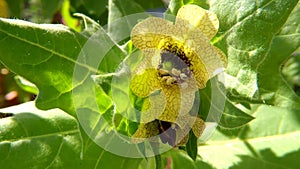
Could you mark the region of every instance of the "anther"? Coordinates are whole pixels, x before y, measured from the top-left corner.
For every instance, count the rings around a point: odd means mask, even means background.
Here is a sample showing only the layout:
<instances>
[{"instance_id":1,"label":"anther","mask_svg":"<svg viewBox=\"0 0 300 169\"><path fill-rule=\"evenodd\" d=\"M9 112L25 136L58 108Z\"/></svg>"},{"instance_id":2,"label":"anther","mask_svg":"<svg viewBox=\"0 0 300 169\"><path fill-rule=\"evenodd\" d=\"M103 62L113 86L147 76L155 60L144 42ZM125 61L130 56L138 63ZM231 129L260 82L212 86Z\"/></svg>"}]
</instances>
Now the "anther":
<instances>
[{"instance_id":1,"label":"anther","mask_svg":"<svg viewBox=\"0 0 300 169\"><path fill-rule=\"evenodd\" d=\"M181 72L180 77L182 80L186 80L188 78L186 74L182 73Z\"/></svg>"},{"instance_id":2,"label":"anther","mask_svg":"<svg viewBox=\"0 0 300 169\"><path fill-rule=\"evenodd\" d=\"M171 71L174 76L180 76L181 71L174 68L172 68L172 71Z\"/></svg>"},{"instance_id":3,"label":"anther","mask_svg":"<svg viewBox=\"0 0 300 169\"><path fill-rule=\"evenodd\" d=\"M174 123L172 123L171 126L172 129L175 129L176 128L176 124Z\"/></svg>"},{"instance_id":4,"label":"anther","mask_svg":"<svg viewBox=\"0 0 300 169\"><path fill-rule=\"evenodd\" d=\"M169 75L169 71L164 69L159 69L159 74L162 76L168 76Z\"/></svg>"}]
</instances>

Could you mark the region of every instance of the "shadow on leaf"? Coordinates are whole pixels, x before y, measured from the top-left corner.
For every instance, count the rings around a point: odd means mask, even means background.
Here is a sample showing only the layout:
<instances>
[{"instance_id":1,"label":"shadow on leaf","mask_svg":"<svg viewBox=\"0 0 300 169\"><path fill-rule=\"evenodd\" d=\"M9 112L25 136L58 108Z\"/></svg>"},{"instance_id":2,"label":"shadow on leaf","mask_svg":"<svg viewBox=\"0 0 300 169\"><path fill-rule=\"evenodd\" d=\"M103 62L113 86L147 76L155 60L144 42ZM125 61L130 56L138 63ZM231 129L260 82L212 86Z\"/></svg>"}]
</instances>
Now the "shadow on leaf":
<instances>
[{"instance_id":1,"label":"shadow on leaf","mask_svg":"<svg viewBox=\"0 0 300 169\"><path fill-rule=\"evenodd\" d=\"M278 157L272 150L268 149L265 149L259 152L260 157L256 157L241 155L239 157L242 161L229 168L232 169L250 169L254 168L269 169L269 168L276 169L294 169L299 168L300 164L299 158L300 154L300 148L296 151L287 154L281 157Z\"/></svg>"}]
</instances>

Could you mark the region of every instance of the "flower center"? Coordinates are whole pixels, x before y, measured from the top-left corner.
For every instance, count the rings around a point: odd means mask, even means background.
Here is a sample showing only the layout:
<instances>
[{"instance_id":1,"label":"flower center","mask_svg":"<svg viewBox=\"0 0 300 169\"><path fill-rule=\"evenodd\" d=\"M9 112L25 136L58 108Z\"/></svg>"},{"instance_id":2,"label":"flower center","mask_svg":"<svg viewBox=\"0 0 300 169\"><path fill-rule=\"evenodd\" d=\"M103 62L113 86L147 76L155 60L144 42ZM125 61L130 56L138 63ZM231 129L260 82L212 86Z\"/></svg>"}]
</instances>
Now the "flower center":
<instances>
[{"instance_id":1,"label":"flower center","mask_svg":"<svg viewBox=\"0 0 300 169\"><path fill-rule=\"evenodd\" d=\"M184 48L183 44L176 41L172 39L168 39L166 40L162 40L160 43L159 48L161 51L160 56L161 54L161 58L160 63L157 69L158 69L158 73L161 78L162 81L169 85L178 84L183 85L187 84L185 82L191 75L191 69L190 71L191 62L188 57Z\"/></svg>"}]
</instances>

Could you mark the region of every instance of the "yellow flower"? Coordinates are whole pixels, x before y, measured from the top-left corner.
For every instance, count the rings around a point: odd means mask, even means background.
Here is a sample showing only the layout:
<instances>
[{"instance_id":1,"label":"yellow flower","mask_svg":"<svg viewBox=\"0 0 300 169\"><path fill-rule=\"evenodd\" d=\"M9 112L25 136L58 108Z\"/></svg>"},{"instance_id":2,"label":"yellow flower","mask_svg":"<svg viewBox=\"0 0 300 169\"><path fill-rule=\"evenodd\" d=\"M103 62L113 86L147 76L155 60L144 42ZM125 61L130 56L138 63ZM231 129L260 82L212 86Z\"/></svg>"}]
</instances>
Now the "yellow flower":
<instances>
[{"instance_id":1,"label":"yellow flower","mask_svg":"<svg viewBox=\"0 0 300 169\"><path fill-rule=\"evenodd\" d=\"M171 145L185 144L188 138L187 134L192 127L195 136L200 137L205 126L204 122L196 115L191 115L191 110L194 104L195 98L195 92L205 87L208 80L219 72L220 68L226 67L226 58L220 50L210 44L210 39L215 36L218 30L219 23L216 15L195 5L185 5L179 9L175 23L160 18L150 17L139 23L134 27L131 33L131 38L133 45L140 49L144 53L144 57L140 64L134 71L130 87L133 93L138 96L143 98L147 98L142 108L141 123L138 129L133 136L135 141L141 141L159 134L162 141Z\"/></svg>"}]
</instances>

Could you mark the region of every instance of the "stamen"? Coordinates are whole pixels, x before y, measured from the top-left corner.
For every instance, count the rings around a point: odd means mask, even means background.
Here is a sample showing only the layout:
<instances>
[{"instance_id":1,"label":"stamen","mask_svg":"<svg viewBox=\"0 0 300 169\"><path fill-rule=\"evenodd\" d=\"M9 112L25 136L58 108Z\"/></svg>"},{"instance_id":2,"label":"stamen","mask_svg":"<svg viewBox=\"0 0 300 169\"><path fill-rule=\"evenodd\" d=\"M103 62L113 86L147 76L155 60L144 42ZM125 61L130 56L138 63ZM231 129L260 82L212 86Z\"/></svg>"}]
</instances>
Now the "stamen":
<instances>
[{"instance_id":1,"label":"stamen","mask_svg":"<svg viewBox=\"0 0 300 169\"><path fill-rule=\"evenodd\" d=\"M179 75L182 80L187 80L188 76L186 74L182 73Z\"/></svg>"},{"instance_id":2,"label":"stamen","mask_svg":"<svg viewBox=\"0 0 300 169\"><path fill-rule=\"evenodd\" d=\"M164 69L159 69L159 72L160 76L168 76L169 75L169 71Z\"/></svg>"},{"instance_id":3,"label":"stamen","mask_svg":"<svg viewBox=\"0 0 300 169\"><path fill-rule=\"evenodd\" d=\"M181 71L174 68L172 68L172 71L171 71L174 76L180 76Z\"/></svg>"},{"instance_id":4,"label":"stamen","mask_svg":"<svg viewBox=\"0 0 300 169\"><path fill-rule=\"evenodd\" d=\"M160 63L157 68L158 69L158 73L161 78L162 82L163 82L168 85L178 84L179 85L184 88L188 88L188 83L184 82L190 77L192 72L191 67L191 62L189 58L192 53L189 49L185 48L183 44L173 39L164 39L160 42L159 49L161 49L161 58Z\"/></svg>"},{"instance_id":5,"label":"stamen","mask_svg":"<svg viewBox=\"0 0 300 169\"><path fill-rule=\"evenodd\" d=\"M172 123L171 126L172 129L176 129L176 124L174 123Z\"/></svg>"}]
</instances>

